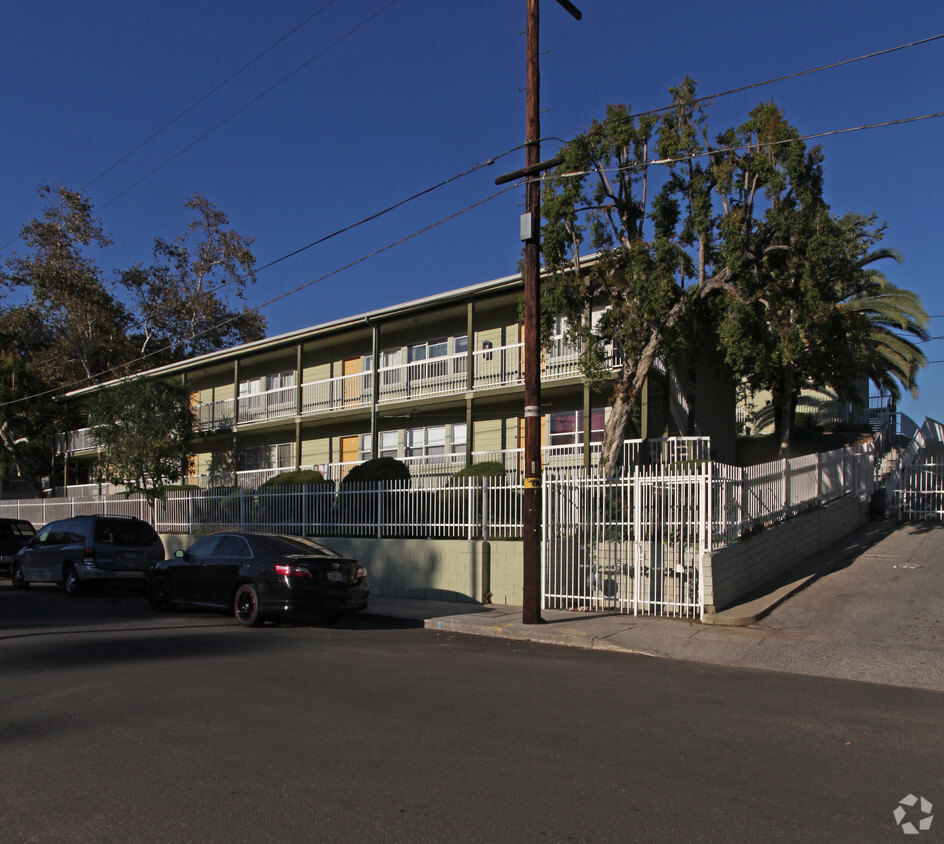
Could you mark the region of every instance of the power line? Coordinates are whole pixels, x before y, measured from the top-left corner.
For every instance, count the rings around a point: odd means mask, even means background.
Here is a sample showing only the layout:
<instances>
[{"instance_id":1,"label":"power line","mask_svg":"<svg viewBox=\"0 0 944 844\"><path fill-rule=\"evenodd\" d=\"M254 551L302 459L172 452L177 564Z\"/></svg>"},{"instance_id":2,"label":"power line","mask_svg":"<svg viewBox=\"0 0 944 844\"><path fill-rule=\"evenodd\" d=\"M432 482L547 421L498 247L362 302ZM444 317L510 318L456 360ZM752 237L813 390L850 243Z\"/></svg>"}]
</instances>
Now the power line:
<instances>
[{"instance_id":1,"label":"power line","mask_svg":"<svg viewBox=\"0 0 944 844\"><path fill-rule=\"evenodd\" d=\"M234 79L288 38L324 11L338 0L330 0L298 24L243 65L210 90L204 94L125 154L102 171L83 186L80 190L85 191L94 183L137 152Z\"/></svg>"},{"instance_id":2,"label":"power line","mask_svg":"<svg viewBox=\"0 0 944 844\"><path fill-rule=\"evenodd\" d=\"M107 207L195 146L224 125L273 91L319 58L362 28L397 2L397 0L391 0L385 5L329 44L317 53L195 139L98 207L100 211ZM187 108L127 154L87 183L83 191L89 186L125 160L206 99L324 10L337 0L330 0L325 5L275 42L233 74ZM0 247L1 253L19 239L21 235L17 234Z\"/></svg>"},{"instance_id":3,"label":"power line","mask_svg":"<svg viewBox=\"0 0 944 844\"><path fill-rule=\"evenodd\" d=\"M362 263L460 216L516 188L512 185L473 203L378 249L359 258L251 308L254 311L258 311ZM102 378L148 360L170 349L171 345L165 345L136 358L86 377L37 393L0 403L0 408L61 393L66 390L97 382ZM226 326L237 319L238 315L217 323L193 335L191 339L203 336L213 331Z\"/></svg>"},{"instance_id":4,"label":"power line","mask_svg":"<svg viewBox=\"0 0 944 844\"><path fill-rule=\"evenodd\" d=\"M632 162L621 166L574 171L558 174L543 174L540 178L568 178L579 177L596 173L613 173L650 166L674 164L723 153L741 151L754 148L769 147L839 135L911 123L936 118L944 117L944 111L929 114L834 130L795 136L779 140L759 141L752 143L716 148L681 156L661 159L652 159L641 162Z\"/></svg>"},{"instance_id":5,"label":"power line","mask_svg":"<svg viewBox=\"0 0 944 844\"><path fill-rule=\"evenodd\" d=\"M727 147L676 158L647 161L642 164L634 163L622 167L604 168L603 172L614 172L643 166L676 163L714 154L740 150L758 146L771 146L864 130L904 124L921 120L944 116L944 111L932 114L818 133L775 141ZM250 309L257 311L374 257L518 187L518 182L467 207L333 271L277 296ZM385 210L372 215L270 262L259 269L265 269L324 241L378 217L400 206L441 186L493 163L496 157L401 201ZM137 358L84 379L33 395L1 403L0 407L56 393L65 388L79 385L145 360L168 350L171 346L164 346ZM198 337L231 323L236 317L215 324L193 336ZM598 171L588 170L559 174L554 178L564 178L588 175ZM221 289L236 280L219 285L214 291ZM507 156L513 149L501 154Z\"/></svg>"},{"instance_id":6,"label":"power line","mask_svg":"<svg viewBox=\"0 0 944 844\"><path fill-rule=\"evenodd\" d=\"M397 2L399 0L390 0L383 7L369 16L307 60L239 108L182 148L127 187L99 206L99 210L104 209L167 165L195 146L224 125L290 79L303 69L362 28Z\"/></svg>"},{"instance_id":7,"label":"power line","mask_svg":"<svg viewBox=\"0 0 944 844\"><path fill-rule=\"evenodd\" d=\"M836 62L811 68L704 96L696 98L693 102L697 104L709 102L719 98L816 73L837 68L846 65L882 56L902 50L944 39L944 34L937 35ZM637 118L652 115L656 115L672 109L673 105L669 105L648 110L635 115ZM556 137L549 137L542 140L557 140L565 144L569 142ZM586 127L572 134L581 134L587 131Z\"/></svg>"},{"instance_id":8,"label":"power line","mask_svg":"<svg viewBox=\"0 0 944 844\"><path fill-rule=\"evenodd\" d=\"M251 100L158 166L103 204L100 208L106 207L175 159L307 66L329 50L344 40L394 4L398 0L391 0L387 4ZM416 193L388 207L322 237L265 264L254 270L260 272L285 260L386 214L449 183L472 173L521 148L524 145L518 145L488 160ZM944 38L942 34L845 60L800 71L698 98L694 102L703 102L740 92L834 68L932 42ZM222 87L336 1L331 0L307 18L186 109L121 159L87 183L87 187L127 158ZM258 306L252 310L258 310L362 262L426 231L505 192L501 191L463 210L362 258ZM819 133L763 144L768 146L795 140L806 140L864 130L896 125L944 116L944 112ZM644 162L648 165L676 163L696 157L747 148L743 146L725 148L683 157ZM134 363L164 351L170 347L164 347L128 363ZM642 113L636 117L662 112L672 107L663 107ZM215 292L239 280L235 279L224 283L203 295ZM585 171L560 175L560 177L585 175L596 171ZM226 320L206 330L222 327L233 320ZM614 172L624 168L609 168L603 172ZM16 237L5 245L4 249L17 239ZM940 318L944 315L934 315L929 318ZM115 371L110 369L100 375ZM38 396L58 391L52 390ZM628 167L642 165L634 163ZM83 383L91 378L76 383ZM555 138L563 143L568 142Z\"/></svg>"},{"instance_id":9,"label":"power line","mask_svg":"<svg viewBox=\"0 0 944 844\"><path fill-rule=\"evenodd\" d=\"M254 274L272 267L313 247L379 218L411 202L459 179L492 165L498 160L522 148L525 144L521 144L480 163L473 165L465 170L411 195L389 206L281 256L253 269ZM189 298L187 302L197 302L202 298L210 296L229 286L249 279L249 274L241 274L230 280L222 282L214 288L200 291ZM51 359L38 362L38 366L47 364ZM155 315L161 315L162 312L159 308ZM168 347L162 347L161 351ZM218 327L224 326L225 322Z\"/></svg>"}]
</instances>

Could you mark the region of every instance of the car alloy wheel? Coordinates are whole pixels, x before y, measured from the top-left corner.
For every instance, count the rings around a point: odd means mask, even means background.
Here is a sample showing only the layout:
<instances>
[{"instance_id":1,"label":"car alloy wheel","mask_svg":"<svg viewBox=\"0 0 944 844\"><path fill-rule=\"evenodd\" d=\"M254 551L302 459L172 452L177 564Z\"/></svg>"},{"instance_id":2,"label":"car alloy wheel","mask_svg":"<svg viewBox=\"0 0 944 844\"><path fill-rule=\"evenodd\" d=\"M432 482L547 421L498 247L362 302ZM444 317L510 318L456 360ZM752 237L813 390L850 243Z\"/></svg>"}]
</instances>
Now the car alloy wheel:
<instances>
[{"instance_id":1,"label":"car alloy wheel","mask_svg":"<svg viewBox=\"0 0 944 844\"><path fill-rule=\"evenodd\" d=\"M259 610L258 595L255 587L251 584L244 584L237 590L234 601L234 609L236 618L242 626L253 627L263 624L263 620Z\"/></svg>"},{"instance_id":2,"label":"car alloy wheel","mask_svg":"<svg viewBox=\"0 0 944 844\"><path fill-rule=\"evenodd\" d=\"M146 591L146 596L149 607L156 612L165 612L169 610L173 607L173 603L170 601L166 582L163 577L155 577L147 584Z\"/></svg>"}]
</instances>

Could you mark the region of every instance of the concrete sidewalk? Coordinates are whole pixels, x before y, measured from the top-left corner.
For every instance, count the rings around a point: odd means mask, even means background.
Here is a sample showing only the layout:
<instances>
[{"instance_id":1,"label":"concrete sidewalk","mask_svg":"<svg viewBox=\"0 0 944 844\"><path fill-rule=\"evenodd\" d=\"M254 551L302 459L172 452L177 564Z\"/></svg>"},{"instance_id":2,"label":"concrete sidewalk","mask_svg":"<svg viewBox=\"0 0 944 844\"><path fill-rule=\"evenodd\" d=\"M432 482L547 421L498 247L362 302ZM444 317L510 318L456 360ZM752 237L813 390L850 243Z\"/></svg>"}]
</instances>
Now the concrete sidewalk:
<instances>
[{"instance_id":1,"label":"concrete sidewalk","mask_svg":"<svg viewBox=\"0 0 944 844\"><path fill-rule=\"evenodd\" d=\"M894 522L871 522L798 566L785 577L736 606L701 621L605 613L544 610L542 625L526 625L521 622L521 607L454 603L372 596L369 613L420 620L431 630L719 664L759 667L807 673L792 660L789 667L763 661L765 639L787 635L776 627L758 625L759 621L785 600L828 573L848 565L883 540L903 548L889 536L899 526ZM862 676L862 669L850 668L846 642L835 642L835 670L813 670L808 673L847 677L884 682L881 678ZM894 677L887 682L944 690L944 675L939 678L932 676ZM940 530L940 541L944 548L944 529ZM944 660L944 645L938 655Z\"/></svg>"}]
</instances>

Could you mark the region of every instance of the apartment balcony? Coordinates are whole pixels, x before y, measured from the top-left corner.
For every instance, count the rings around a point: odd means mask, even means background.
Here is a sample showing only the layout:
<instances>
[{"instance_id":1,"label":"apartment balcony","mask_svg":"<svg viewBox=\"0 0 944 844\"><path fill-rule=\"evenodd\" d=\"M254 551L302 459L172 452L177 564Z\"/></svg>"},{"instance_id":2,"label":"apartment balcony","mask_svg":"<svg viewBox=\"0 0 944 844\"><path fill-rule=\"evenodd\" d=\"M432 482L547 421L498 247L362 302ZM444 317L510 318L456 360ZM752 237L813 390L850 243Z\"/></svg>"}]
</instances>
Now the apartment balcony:
<instances>
[{"instance_id":1,"label":"apartment balcony","mask_svg":"<svg viewBox=\"0 0 944 844\"><path fill-rule=\"evenodd\" d=\"M381 406L446 396L463 395L470 387L468 372L470 355L462 353L380 368L378 372L377 405ZM232 426L292 418L299 414L297 406L297 388L292 385L238 398L201 404L196 407L199 429L204 432ZM366 371L306 383L301 386L300 415L307 416L371 408L374 394L373 371ZM472 366L471 390L479 391L523 385L523 343L509 346L476 350L471 356ZM542 381L547 382L580 376L578 355L565 347L544 356L542 363ZM610 365L614 369L620 362L611 354Z\"/></svg>"},{"instance_id":2,"label":"apartment balcony","mask_svg":"<svg viewBox=\"0 0 944 844\"><path fill-rule=\"evenodd\" d=\"M84 452L96 451L97 445L89 427L57 434L55 438L55 455L72 455Z\"/></svg>"},{"instance_id":3,"label":"apartment balcony","mask_svg":"<svg viewBox=\"0 0 944 844\"><path fill-rule=\"evenodd\" d=\"M468 370L470 355L462 353L380 368L377 406L464 394L469 388ZM198 432L205 433L228 429L236 425L245 425L293 418L298 415L296 386L290 386L239 397L200 403L194 406ZM306 383L301 386L301 416L314 416L348 410L369 409L373 400L373 372L367 371ZM473 370L471 389L478 392L524 385L523 343L477 350L471 356ZM548 383L580 376L578 353L559 343L551 352L545 352L542 359L542 381ZM56 441L57 453L71 455L97 449L89 428L59 434ZM621 364L618 355L611 352L606 365L615 370Z\"/></svg>"}]
</instances>

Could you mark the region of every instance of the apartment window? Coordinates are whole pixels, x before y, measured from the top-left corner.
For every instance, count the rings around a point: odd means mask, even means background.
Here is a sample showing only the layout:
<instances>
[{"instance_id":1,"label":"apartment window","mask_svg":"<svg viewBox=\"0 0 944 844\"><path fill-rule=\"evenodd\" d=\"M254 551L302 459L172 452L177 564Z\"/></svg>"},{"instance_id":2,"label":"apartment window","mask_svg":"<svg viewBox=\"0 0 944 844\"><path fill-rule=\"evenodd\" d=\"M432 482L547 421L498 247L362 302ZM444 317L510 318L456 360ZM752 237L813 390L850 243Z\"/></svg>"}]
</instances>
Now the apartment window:
<instances>
[{"instance_id":1,"label":"apartment window","mask_svg":"<svg viewBox=\"0 0 944 844\"><path fill-rule=\"evenodd\" d=\"M434 456L445 454L446 431L445 426L436 426L427 428L410 429L406 431L405 444L405 454L409 457Z\"/></svg>"},{"instance_id":2,"label":"apartment window","mask_svg":"<svg viewBox=\"0 0 944 844\"><path fill-rule=\"evenodd\" d=\"M239 385L239 394L240 398L257 395L273 390L295 387L295 371L284 371L241 381Z\"/></svg>"},{"instance_id":3,"label":"apartment window","mask_svg":"<svg viewBox=\"0 0 944 844\"><path fill-rule=\"evenodd\" d=\"M460 335L453 338L444 338L411 345L408 349L408 362L413 363L443 357L452 354L456 355L465 353L468 349L468 335Z\"/></svg>"},{"instance_id":4,"label":"apartment window","mask_svg":"<svg viewBox=\"0 0 944 844\"><path fill-rule=\"evenodd\" d=\"M240 452L238 462L239 470L245 471L290 468L294 466L294 446L292 442L246 448Z\"/></svg>"},{"instance_id":5,"label":"apartment window","mask_svg":"<svg viewBox=\"0 0 944 844\"><path fill-rule=\"evenodd\" d=\"M405 436L405 445L404 452L407 457L429 457L464 451L467 437L467 427L465 423L459 423L449 426L434 426L423 428L410 429L404 432Z\"/></svg>"},{"instance_id":6,"label":"apartment window","mask_svg":"<svg viewBox=\"0 0 944 844\"><path fill-rule=\"evenodd\" d=\"M378 457L390 457L394 458L398 457L398 431L384 431L378 433ZM371 436L369 433L361 435L361 460L365 461L371 459Z\"/></svg>"},{"instance_id":7,"label":"apartment window","mask_svg":"<svg viewBox=\"0 0 944 844\"><path fill-rule=\"evenodd\" d=\"M582 445L584 441L584 417L583 410L549 414L548 425L549 444L553 446L566 445ZM602 442L604 437L605 419L605 413L603 409L591 410L591 442Z\"/></svg>"}]
</instances>

